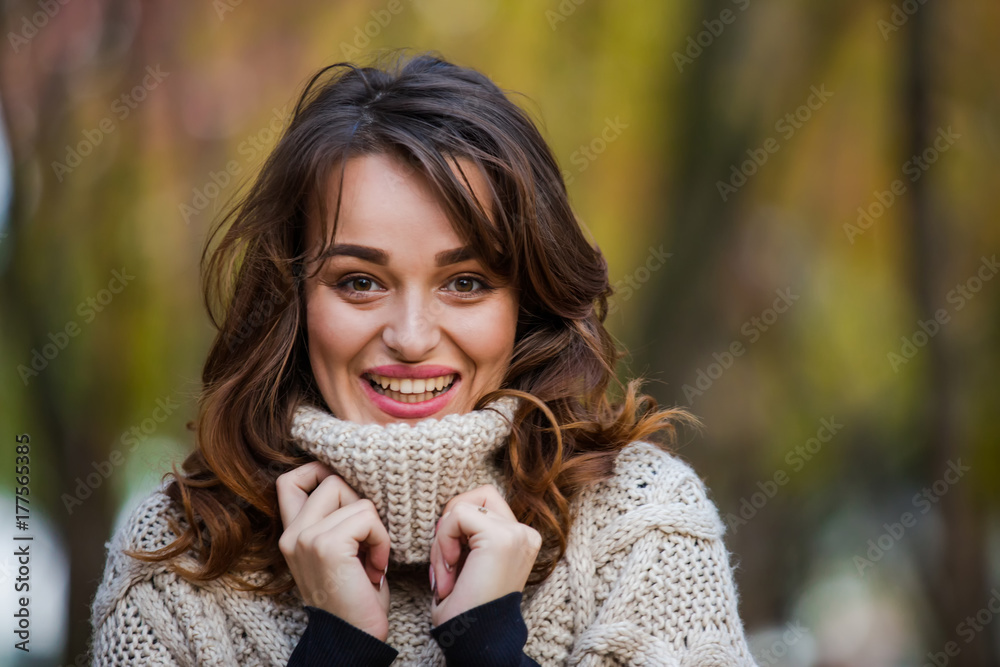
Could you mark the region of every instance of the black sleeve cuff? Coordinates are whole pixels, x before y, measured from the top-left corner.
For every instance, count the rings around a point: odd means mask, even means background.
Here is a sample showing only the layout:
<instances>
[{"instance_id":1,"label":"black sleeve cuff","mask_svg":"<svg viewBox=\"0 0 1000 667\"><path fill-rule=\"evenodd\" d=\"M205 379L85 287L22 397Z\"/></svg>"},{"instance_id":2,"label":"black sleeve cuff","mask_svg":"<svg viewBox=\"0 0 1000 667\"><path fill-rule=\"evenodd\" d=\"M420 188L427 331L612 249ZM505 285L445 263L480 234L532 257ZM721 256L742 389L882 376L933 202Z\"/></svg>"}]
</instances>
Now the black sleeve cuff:
<instances>
[{"instance_id":1,"label":"black sleeve cuff","mask_svg":"<svg viewBox=\"0 0 1000 667\"><path fill-rule=\"evenodd\" d=\"M312 665L329 665L385 667L389 666L398 655L398 651L388 644L337 616L322 609L306 605L309 621L306 629L291 656L287 667L304 667Z\"/></svg>"},{"instance_id":2,"label":"black sleeve cuff","mask_svg":"<svg viewBox=\"0 0 1000 667\"><path fill-rule=\"evenodd\" d=\"M431 634L444 653L448 667L461 667L469 664L478 667L537 667L537 663L522 652L528 637L528 631L520 610L523 593L518 591L506 595L473 608L431 629Z\"/></svg>"}]
</instances>

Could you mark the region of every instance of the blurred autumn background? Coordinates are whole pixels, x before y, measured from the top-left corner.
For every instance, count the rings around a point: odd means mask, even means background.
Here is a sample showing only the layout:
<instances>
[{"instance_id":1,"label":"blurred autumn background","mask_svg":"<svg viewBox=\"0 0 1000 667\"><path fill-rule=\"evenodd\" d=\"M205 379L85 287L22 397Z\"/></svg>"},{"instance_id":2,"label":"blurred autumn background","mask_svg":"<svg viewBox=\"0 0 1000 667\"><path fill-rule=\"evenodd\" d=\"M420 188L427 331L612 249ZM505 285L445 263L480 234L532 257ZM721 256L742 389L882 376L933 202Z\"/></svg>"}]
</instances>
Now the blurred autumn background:
<instances>
[{"instance_id":1,"label":"blurred autumn background","mask_svg":"<svg viewBox=\"0 0 1000 667\"><path fill-rule=\"evenodd\" d=\"M995 199L1000 189L1000 4L990 0L952 2L845 0L536 1L384 0L349 2L36 0L4 3L0 71L0 335L3 462L0 564L3 665L85 664L90 603L103 569L105 542L123 511L193 446L184 423L193 418L200 371L213 333L201 301L198 262L210 223L262 164L307 77L323 65L393 46L435 51L488 73L537 119L559 160L582 225L607 256L618 294L606 325L629 352L621 364L622 378L642 373L660 404L686 404L706 422L704 433L687 433L677 451L701 473L725 522L740 594L740 610L759 665L1000 665L1000 523L998 513L1000 410L1000 230ZM16 651L17 568L14 535L31 535L31 652ZM15 526L15 435L30 434L30 517L27 531Z\"/></svg>"}]
</instances>

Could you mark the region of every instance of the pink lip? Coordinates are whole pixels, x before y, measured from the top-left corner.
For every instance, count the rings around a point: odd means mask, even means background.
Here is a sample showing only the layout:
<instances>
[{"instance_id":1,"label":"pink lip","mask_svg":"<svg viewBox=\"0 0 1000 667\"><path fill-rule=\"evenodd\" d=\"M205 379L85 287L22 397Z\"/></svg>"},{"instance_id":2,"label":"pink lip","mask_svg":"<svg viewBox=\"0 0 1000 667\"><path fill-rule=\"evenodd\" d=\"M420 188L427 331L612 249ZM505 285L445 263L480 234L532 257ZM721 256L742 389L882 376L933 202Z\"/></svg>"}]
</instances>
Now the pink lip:
<instances>
[{"instance_id":1,"label":"pink lip","mask_svg":"<svg viewBox=\"0 0 1000 667\"><path fill-rule=\"evenodd\" d=\"M438 365L416 366L408 366L400 364L373 367L365 370L366 373L372 373L388 377L422 379L443 376L453 374L460 374L455 369Z\"/></svg>"},{"instance_id":2,"label":"pink lip","mask_svg":"<svg viewBox=\"0 0 1000 667\"><path fill-rule=\"evenodd\" d=\"M359 381L364 391L371 401L385 413L395 418L404 419L419 419L428 417L443 409L450 401L461 381L461 377L457 377L448 391L432 399L418 403L403 403L395 400L386 395L378 394L366 378L360 376ZM417 375L407 375L402 377L435 377L449 373L437 373L423 376ZM378 368L407 368L402 366L384 366ZM381 375L385 373L376 369L371 370ZM407 369L410 374L420 369ZM430 369L439 369L443 367L426 367ZM399 377L401 376L385 374L391 377Z\"/></svg>"}]
</instances>

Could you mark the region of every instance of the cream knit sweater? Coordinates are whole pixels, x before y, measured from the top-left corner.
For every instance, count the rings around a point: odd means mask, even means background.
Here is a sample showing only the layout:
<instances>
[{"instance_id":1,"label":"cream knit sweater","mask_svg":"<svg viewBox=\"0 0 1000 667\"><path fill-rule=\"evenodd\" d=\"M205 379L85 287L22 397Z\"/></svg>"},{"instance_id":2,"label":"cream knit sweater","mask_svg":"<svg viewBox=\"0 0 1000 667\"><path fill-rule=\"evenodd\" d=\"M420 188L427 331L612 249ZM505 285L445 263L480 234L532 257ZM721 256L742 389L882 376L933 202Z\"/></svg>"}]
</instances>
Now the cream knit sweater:
<instances>
[{"instance_id":1,"label":"cream knit sweater","mask_svg":"<svg viewBox=\"0 0 1000 667\"><path fill-rule=\"evenodd\" d=\"M680 667L755 665L747 646L737 608L737 595L723 539L724 526L700 479L687 464L647 442L636 441L619 453L614 477L583 492L575 503L576 519L570 532L567 552L545 583L524 588L521 611L530 634L523 651L542 665L654 665ZM295 415L292 434L301 449L336 470L352 488L375 504L391 538L390 566L386 580L390 588L389 633L386 641L399 651L397 665L444 665L443 655L432 637L427 567L434 526L445 503L457 494L490 482L505 492L489 455L506 444L513 412L521 398L503 397L483 410L410 424L364 425L343 421L317 408L302 406ZM147 564L123 555L122 548L156 549L174 539L164 517L174 510L159 489L139 505L110 540L106 569L92 606L93 665L285 665L308 621L298 588L275 598L239 591L218 581L196 586L169 572L163 564ZM260 582L260 572L247 578Z\"/></svg>"}]
</instances>

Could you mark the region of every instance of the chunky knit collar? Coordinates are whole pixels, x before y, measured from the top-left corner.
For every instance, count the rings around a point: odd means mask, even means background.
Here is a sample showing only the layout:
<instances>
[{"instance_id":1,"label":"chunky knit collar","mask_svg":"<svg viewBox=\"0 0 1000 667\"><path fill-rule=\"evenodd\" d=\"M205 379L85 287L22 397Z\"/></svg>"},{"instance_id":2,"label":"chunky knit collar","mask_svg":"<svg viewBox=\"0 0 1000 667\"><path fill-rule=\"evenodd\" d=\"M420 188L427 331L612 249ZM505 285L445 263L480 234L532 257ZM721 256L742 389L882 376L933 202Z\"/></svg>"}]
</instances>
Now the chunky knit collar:
<instances>
[{"instance_id":1,"label":"chunky knit collar","mask_svg":"<svg viewBox=\"0 0 1000 667\"><path fill-rule=\"evenodd\" d=\"M390 562L398 564L428 563L436 523L445 504L456 495L486 484L493 484L505 494L500 470L492 463L493 454L507 444L514 414L522 398L505 395L479 410L423 420L416 423L360 424L340 419L325 410L309 405L299 406L293 418L291 437L303 451L329 466L362 497L372 500L388 530L391 543Z\"/></svg>"}]
</instances>

